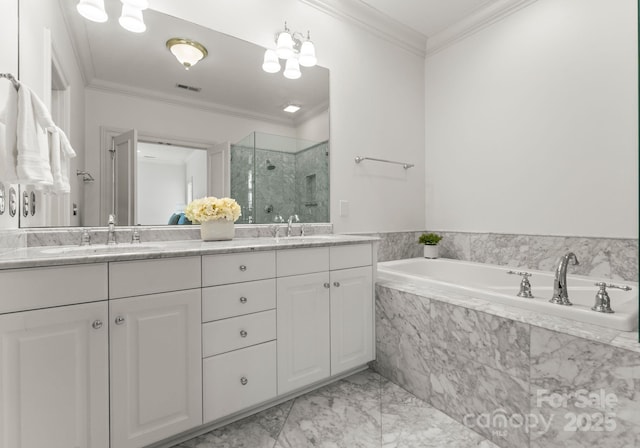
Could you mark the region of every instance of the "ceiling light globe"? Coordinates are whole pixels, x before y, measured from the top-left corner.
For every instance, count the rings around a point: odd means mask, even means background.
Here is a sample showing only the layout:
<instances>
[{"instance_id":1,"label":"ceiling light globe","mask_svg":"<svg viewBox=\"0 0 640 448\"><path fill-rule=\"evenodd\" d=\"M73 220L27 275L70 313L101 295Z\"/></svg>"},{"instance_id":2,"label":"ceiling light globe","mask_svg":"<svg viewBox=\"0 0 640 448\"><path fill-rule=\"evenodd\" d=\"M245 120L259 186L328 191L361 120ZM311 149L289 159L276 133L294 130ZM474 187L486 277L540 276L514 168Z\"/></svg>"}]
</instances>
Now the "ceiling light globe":
<instances>
[{"instance_id":1,"label":"ceiling light globe","mask_svg":"<svg viewBox=\"0 0 640 448\"><path fill-rule=\"evenodd\" d=\"M108 20L108 16L105 10L104 4L104 0L80 0L76 7L78 13L88 20L100 23L106 22Z\"/></svg>"},{"instance_id":2,"label":"ceiling light globe","mask_svg":"<svg viewBox=\"0 0 640 448\"><path fill-rule=\"evenodd\" d=\"M196 42L187 40L187 39L174 38L167 41L167 46L171 52L177 59L187 70L196 64L205 57L206 57L208 53L205 47Z\"/></svg>"},{"instance_id":3,"label":"ceiling light globe","mask_svg":"<svg viewBox=\"0 0 640 448\"><path fill-rule=\"evenodd\" d=\"M123 4L122 13L119 19L120 25L127 30L136 33L141 33L146 31L146 26L143 19L142 10L134 8L126 4Z\"/></svg>"},{"instance_id":4,"label":"ceiling light globe","mask_svg":"<svg viewBox=\"0 0 640 448\"><path fill-rule=\"evenodd\" d=\"M264 57L262 68L265 72L270 73L275 73L279 72L281 68L278 57L275 51L271 49L267 49L265 52Z\"/></svg>"},{"instance_id":5,"label":"ceiling light globe","mask_svg":"<svg viewBox=\"0 0 640 448\"><path fill-rule=\"evenodd\" d=\"M136 9L143 10L147 9L149 6L149 1L147 0L121 0L122 5L127 5L131 7Z\"/></svg>"},{"instance_id":6,"label":"ceiling light globe","mask_svg":"<svg viewBox=\"0 0 640 448\"><path fill-rule=\"evenodd\" d=\"M289 79L297 79L301 77L301 73L298 62L297 58L293 57L288 59L286 63L285 69L283 73L284 76Z\"/></svg>"},{"instance_id":7,"label":"ceiling light globe","mask_svg":"<svg viewBox=\"0 0 640 448\"><path fill-rule=\"evenodd\" d=\"M315 52L315 46L311 41L307 40L308 41L303 42L300 50L299 59L299 64L305 67L312 67L317 64L317 60Z\"/></svg>"},{"instance_id":8,"label":"ceiling light globe","mask_svg":"<svg viewBox=\"0 0 640 448\"><path fill-rule=\"evenodd\" d=\"M280 33L277 40L277 44L276 53L279 58L287 60L291 58L294 54L294 44L292 36L287 32L285 31Z\"/></svg>"}]
</instances>

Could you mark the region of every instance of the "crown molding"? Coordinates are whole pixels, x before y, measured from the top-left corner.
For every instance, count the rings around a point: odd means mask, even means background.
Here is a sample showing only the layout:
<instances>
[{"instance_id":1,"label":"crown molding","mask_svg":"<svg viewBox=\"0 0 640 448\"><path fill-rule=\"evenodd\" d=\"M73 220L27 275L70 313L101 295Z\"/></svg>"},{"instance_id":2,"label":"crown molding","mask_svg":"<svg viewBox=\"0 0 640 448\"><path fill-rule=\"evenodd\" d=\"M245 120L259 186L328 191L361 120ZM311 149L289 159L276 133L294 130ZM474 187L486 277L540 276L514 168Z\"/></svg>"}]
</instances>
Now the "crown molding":
<instances>
[{"instance_id":1,"label":"crown molding","mask_svg":"<svg viewBox=\"0 0 640 448\"><path fill-rule=\"evenodd\" d=\"M150 100L162 102L173 105L181 106L199 110L242 118L263 121L285 126L296 127L293 119L277 117L215 103L176 96L140 88L128 86L93 78L87 86L88 89L110 93L115 93Z\"/></svg>"},{"instance_id":2,"label":"crown molding","mask_svg":"<svg viewBox=\"0 0 640 448\"><path fill-rule=\"evenodd\" d=\"M374 35L420 57L425 57L427 37L420 33L397 21L359 0L298 0L301 2L339 19L356 25Z\"/></svg>"},{"instance_id":3,"label":"crown molding","mask_svg":"<svg viewBox=\"0 0 640 448\"><path fill-rule=\"evenodd\" d=\"M493 24L526 7L538 0L495 0L495 1L475 11L466 17L456 22L452 25L437 33L427 39L426 48L426 56L428 57L468 37Z\"/></svg>"}]
</instances>

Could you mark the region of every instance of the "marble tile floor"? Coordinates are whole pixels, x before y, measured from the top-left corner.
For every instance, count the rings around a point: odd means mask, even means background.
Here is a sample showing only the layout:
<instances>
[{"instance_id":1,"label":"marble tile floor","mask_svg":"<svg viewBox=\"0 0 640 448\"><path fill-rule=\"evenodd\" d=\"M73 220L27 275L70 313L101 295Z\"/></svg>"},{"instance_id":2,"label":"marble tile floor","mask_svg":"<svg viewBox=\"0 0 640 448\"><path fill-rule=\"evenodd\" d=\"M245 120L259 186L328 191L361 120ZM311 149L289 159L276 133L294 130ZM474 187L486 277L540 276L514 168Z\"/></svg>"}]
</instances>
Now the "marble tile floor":
<instances>
[{"instance_id":1,"label":"marble tile floor","mask_svg":"<svg viewBox=\"0 0 640 448\"><path fill-rule=\"evenodd\" d=\"M498 448L494 444L371 370L366 370L307 394L177 445L173 448L377 448Z\"/></svg>"}]
</instances>

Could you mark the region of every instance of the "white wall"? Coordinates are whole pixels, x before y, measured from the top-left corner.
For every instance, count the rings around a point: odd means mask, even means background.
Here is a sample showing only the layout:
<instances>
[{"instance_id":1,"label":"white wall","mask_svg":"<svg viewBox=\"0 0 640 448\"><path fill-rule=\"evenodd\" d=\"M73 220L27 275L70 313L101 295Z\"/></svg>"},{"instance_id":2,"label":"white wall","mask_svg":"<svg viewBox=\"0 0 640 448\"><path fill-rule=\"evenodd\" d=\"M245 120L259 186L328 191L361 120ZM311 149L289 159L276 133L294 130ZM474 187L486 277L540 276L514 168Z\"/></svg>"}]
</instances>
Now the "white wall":
<instances>
[{"instance_id":1,"label":"white wall","mask_svg":"<svg viewBox=\"0 0 640 448\"><path fill-rule=\"evenodd\" d=\"M428 58L426 62L426 228L455 231L618 237L638 238L638 65L637 6L635 0L539 0L502 21Z\"/></svg>"},{"instance_id":2,"label":"white wall","mask_svg":"<svg viewBox=\"0 0 640 448\"><path fill-rule=\"evenodd\" d=\"M297 139L308 140L318 142L322 142L328 140L330 136L330 132L329 125L330 121L329 116L329 110L325 110L318 114L301 123L297 127Z\"/></svg>"},{"instance_id":3,"label":"white wall","mask_svg":"<svg viewBox=\"0 0 640 448\"><path fill-rule=\"evenodd\" d=\"M191 155L189 155L185 162L185 168L186 180L188 183L191 178L193 179L193 199L201 198L207 196L207 153L204 151L194 150Z\"/></svg>"},{"instance_id":4,"label":"white wall","mask_svg":"<svg viewBox=\"0 0 640 448\"><path fill-rule=\"evenodd\" d=\"M20 79L38 95L49 108L51 107L51 65L52 55L56 55L69 85L70 97L70 127L68 137L78 156L71 160L70 178L71 188L71 203L77 203L82 211L83 203L83 184L75 174L76 169L84 167L84 119L85 115L84 100L84 80L75 59L73 48L60 9L58 1L20 0L20 28L19 51ZM69 223L76 226L82 224L79 216L72 216Z\"/></svg>"},{"instance_id":5,"label":"white wall","mask_svg":"<svg viewBox=\"0 0 640 448\"><path fill-rule=\"evenodd\" d=\"M321 12L296 0L245 0L240 3L236 0L218 0L214 2L199 0L154 0L152 8L266 47L273 46L273 37L286 20L292 30L309 30L316 46L319 64L330 69L331 152L330 159L331 187L331 218L336 232L412 230L423 228L425 212L424 187L424 58L409 53L350 24ZM395 159L413 163L417 166L407 171L399 166L377 164L373 162L356 165L353 158L358 155ZM349 216L339 217L338 200L347 200L350 204Z\"/></svg>"},{"instance_id":6,"label":"white wall","mask_svg":"<svg viewBox=\"0 0 640 448\"><path fill-rule=\"evenodd\" d=\"M11 73L18 78L18 0L2 0L2 14L0 14L0 73ZM0 229L13 229L18 228L18 213L13 218L9 216L8 209L8 199L10 184L5 183L5 211L0 217ZM7 99L7 94L9 90L14 88L8 80L0 80L0 110L4 110ZM4 133L0 131L1 145L5 146L4 137ZM0 178L0 183L4 180ZM13 185L16 189L18 185Z\"/></svg>"},{"instance_id":7,"label":"white wall","mask_svg":"<svg viewBox=\"0 0 640 448\"><path fill-rule=\"evenodd\" d=\"M97 181L86 186L86 196L85 225L105 225L99 222L99 209L100 169L102 152L107 148L101 148L100 126L104 126L119 129L136 129L142 133L172 139L182 139L216 143L225 141L236 142L255 130L288 136L295 137L295 128L287 126L221 114L161 101L87 88L85 93L86 99L86 167Z\"/></svg>"},{"instance_id":8,"label":"white wall","mask_svg":"<svg viewBox=\"0 0 640 448\"><path fill-rule=\"evenodd\" d=\"M144 225L163 225L168 223L170 217L176 210L176 205L185 203L186 197L186 188L185 165L177 164L150 162L145 162L139 159L137 169L137 223Z\"/></svg>"}]
</instances>

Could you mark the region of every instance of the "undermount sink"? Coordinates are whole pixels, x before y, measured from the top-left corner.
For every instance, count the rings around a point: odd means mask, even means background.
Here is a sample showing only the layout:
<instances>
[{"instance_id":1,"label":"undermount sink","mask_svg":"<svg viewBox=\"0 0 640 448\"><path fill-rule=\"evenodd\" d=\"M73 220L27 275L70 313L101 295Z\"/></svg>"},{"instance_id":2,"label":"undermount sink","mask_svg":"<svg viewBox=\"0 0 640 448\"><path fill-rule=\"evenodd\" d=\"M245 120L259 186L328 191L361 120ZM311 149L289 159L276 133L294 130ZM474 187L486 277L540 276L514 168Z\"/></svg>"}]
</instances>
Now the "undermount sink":
<instances>
[{"instance_id":1,"label":"undermount sink","mask_svg":"<svg viewBox=\"0 0 640 448\"><path fill-rule=\"evenodd\" d=\"M100 244L81 246L72 246L52 247L40 250L41 253L46 254L91 254L114 253L119 253L136 252L161 248L157 245L124 243L113 245Z\"/></svg>"}]
</instances>

